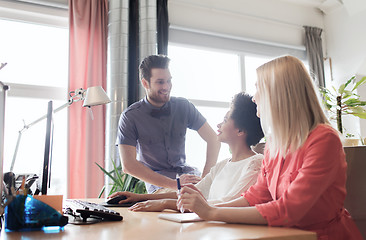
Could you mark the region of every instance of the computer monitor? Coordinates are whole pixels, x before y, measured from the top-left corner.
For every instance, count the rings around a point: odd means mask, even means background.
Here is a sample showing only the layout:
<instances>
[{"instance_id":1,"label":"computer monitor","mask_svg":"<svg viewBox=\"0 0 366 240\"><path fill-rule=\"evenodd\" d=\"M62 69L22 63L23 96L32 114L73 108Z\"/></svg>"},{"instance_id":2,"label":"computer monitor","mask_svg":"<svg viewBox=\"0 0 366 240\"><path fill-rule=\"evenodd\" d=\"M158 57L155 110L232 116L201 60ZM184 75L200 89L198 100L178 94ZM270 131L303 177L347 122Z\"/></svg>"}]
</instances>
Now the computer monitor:
<instances>
[{"instance_id":1,"label":"computer monitor","mask_svg":"<svg viewBox=\"0 0 366 240\"><path fill-rule=\"evenodd\" d=\"M52 157L53 135L53 101L48 101L47 118L46 129L45 142L44 157L43 166L41 174L41 178L39 184L40 190L42 194L43 195L47 195L47 190L50 186L51 176L51 167Z\"/></svg>"},{"instance_id":2,"label":"computer monitor","mask_svg":"<svg viewBox=\"0 0 366 240\"><path fill-rule=\"evenodd\" d=\"M5 189L4 185L3 184L3 168L4 150L4 140L5 120L5 106L6 96L6 92L9 88L8 86L4 84L0 81L0 177L0 203L2 203L3 190ZM0 69L6 65L2 64L1 64ZM1 206L0 209L1 211Z\"/></svg>"}]
</instances>

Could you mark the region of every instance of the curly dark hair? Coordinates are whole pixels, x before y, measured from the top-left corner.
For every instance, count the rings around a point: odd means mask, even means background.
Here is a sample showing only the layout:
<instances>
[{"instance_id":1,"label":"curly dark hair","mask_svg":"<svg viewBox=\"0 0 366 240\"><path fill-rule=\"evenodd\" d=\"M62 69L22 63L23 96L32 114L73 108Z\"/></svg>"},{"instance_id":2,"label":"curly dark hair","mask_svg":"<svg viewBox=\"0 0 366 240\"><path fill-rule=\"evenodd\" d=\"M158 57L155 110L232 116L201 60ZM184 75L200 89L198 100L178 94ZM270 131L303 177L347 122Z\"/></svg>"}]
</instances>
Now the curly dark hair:
<instances>
[{"instance_id":1,"label":"curly dark hair","mask_svg":"<svg viewBox=\"0 0 366 240\"><path fill-rule=\"evenodd\" d=\"M252 96L244 92L240 92L234 96L231 105L230 117L234 122L235 127L242 131L247 132L247 137L246 141L248 146L253 146L257 144L264 136L261 126L260 120L257 116L256 104L252 100Z\"/></svg>"},{"instance_id":2,"label":"curly dark hair","mask_svg":"<svg viewBox=\"0 0 366 240\"><path fill-rule=\"evenodd\" d=\"M167 56L163 55L150 55L143 59L139 67L140 72L140 76L141 80L143 78L147 80L150 84L151 73L151 69L156 68L166 69L169 68L170 59Z\"/></svg>"}]
</instances>

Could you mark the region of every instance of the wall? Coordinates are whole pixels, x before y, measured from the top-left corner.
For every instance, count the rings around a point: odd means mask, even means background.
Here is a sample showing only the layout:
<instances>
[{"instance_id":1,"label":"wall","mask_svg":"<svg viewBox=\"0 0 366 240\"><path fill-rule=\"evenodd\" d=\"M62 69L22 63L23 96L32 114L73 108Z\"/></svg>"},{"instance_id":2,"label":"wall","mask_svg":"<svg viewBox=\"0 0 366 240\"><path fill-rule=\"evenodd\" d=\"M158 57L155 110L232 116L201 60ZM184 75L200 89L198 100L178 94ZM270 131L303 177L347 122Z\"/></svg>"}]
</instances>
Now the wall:
<instances>
[{"instance_id":1,"label":"wall","mask_svg":"<svg viewBox=\"0 0 366 240\"><path fill-rule=\"evenodd\" d=\"M334 85L337 86L356 74L360 76L366 76L366 30L365 26L366 20L366 2L361 0L345 0L344 5L325 15L324 19L327 50L327 56L332 58L333 71ZM351 117L345 118L344 125L347 130L353 133L357 136L359 132L361 132L361 136L366 137L366 120L360 120L352 116ZM362 99L366 100L366 86L362 86L358 93Z\"/></svg>"},{"instance_id":2,"label":"wall","mask_svg":"<svg viewBox=\"0 0 366 240\"><path fill-rule=\"evenodd\" d=\"M334 84L346 81L352 74L366 75L366 31L363 25L366 21L366 3L362 0L343 0L343 5L334 0L329 8L321 8L325 13L314 7L303 5L302 6L279 1L267 0L199 0L169 0L169 15L171 27L191 28L201 31L206 31L221 34L277 44L298 47L304 47L304 34L303 25L315 26L324 29L323 40L325 56L332 58ZM366 137L366 120L362 120L352 117L345 120L345 127L354 133L359 133L361 124L361 135ZM366 85L360 92L362 98L366 99Z\"/></svg>"},{"instance_id":3,"label":"wall","mask_svg":"<svg viewBox=\"0 0 366 240\"><path fill-rule=\"evenodd\" d=\"M303 39L304 34L303 25L316 26L322 28L324 27L323 18L321 11L314 8L288 4L279 1L265 0L229 0L169 0L169 18L172 28L177 27L190 28L250 39L293 46L304 46Z\"/></svg>"}]
</instances>

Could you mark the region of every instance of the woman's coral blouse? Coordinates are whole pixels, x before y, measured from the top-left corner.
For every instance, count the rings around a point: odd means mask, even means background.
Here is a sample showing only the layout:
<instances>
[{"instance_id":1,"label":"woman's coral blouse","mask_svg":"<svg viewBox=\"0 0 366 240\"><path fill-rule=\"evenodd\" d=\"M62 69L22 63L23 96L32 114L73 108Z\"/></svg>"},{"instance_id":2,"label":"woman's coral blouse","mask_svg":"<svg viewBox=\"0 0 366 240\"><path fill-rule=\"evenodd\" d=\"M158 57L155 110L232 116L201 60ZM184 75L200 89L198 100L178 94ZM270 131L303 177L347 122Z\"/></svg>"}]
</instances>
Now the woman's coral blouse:
<instances>
[{"instance_id":1,"label":"woman's coral blouse","mask_svg":"<svg viewBox=\"0 0 366 240\"><path fill-rule=\"evenodd\" d=\"M355 224L343 206L346 194L345 183L346 185L346 166L345 156L341 142L337 132L331 127L324 124L320 124L309 134L308 138L302 147L292 154L288 154L285 158L281 158L269 159L267 154L265 154L261 171L256 184L247 191L243 195L251 206L255 206L260 213L268 222L269 226L279 226L294 227L317 232L318 239L362 239L362 238Z\"/></svg>"}]
</instances>

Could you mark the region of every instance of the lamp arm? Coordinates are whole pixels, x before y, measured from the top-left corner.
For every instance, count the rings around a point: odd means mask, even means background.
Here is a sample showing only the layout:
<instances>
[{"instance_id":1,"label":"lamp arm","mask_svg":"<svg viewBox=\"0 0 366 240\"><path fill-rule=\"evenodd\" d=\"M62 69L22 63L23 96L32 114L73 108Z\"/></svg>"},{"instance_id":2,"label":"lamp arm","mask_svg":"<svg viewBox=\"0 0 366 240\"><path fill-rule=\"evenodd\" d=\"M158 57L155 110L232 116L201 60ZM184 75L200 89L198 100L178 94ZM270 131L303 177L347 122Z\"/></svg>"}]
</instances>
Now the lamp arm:
<instances>
[{"instance_id":1,"label":"lamp arm","mask_svg":"<svg viewBox=\"0 0 366 240\"><path fill-rule=\"evenodd\" d=\"M46 114L41 117L27 125L25 123L22 129L18 132L18 136L16 146L14 151L11 165L10 170L10 172L13 172L15 162L20 143L21 137L23 132L25 131L35 124L47 118L47 114ZM58 112L65 108L69 106L74 102L81 101L79 100L84 100L84 96L85 90L84 90L81 88L74 91L70 92L70 97L67 103L66 103L55 109L54 108L54 113ZM74 95L71 94L73 93Z\"/></svg>"},{"instance_id":2,"label":"lamp arm","mask_svg":"<svg viewBox=\"0 0 366 240\"><path fill-rule=\"evenodd\" d=\"M22 131L19 131L18 134L17 142L16 145L13 156L10 169L10 172L13 172L14 165L18 150L20 142L20 140L22 135Z\"/></svg>"},{"instance_id":3,"label":"lamp arm","mask_svg":"<svg viewBox=\"0 0 366 240\"><path fill-rule=\"evenodd\" d=\"M22 133L37 123L41 121L47 117L47 115L45 115L27 125L25 123L22 129L18 132L18 136L16 146L14 151L12 160L10 170L10 172L13 172L15 162L17 154L19 148L20 142L22 135ZM71 105L70 101L66 103L54 110L55 113Z\"/></svg>"},{"instance_id":4,"label":"lamp arm","mask_svg":"<svg viewBox=\"0 0 366 240\"><path fill-rule=\"evenodd\" d=\"M35 124L47 118L47 114L44 115L38 119L27 125L24 125L23 129L20 131L23 131L29 128ZM54 113L58 112L63 109L69 106L72 102L70 104L70 101L66 103L54 110Z\"/></svg>"}]
</instances>

